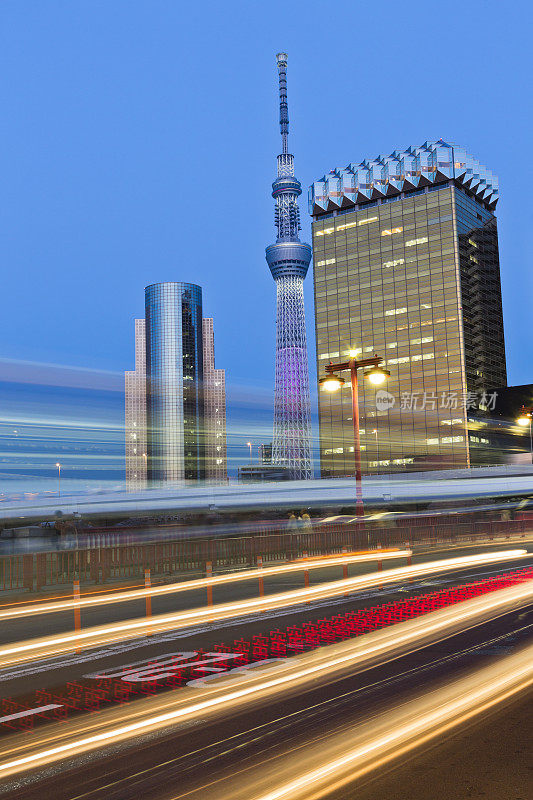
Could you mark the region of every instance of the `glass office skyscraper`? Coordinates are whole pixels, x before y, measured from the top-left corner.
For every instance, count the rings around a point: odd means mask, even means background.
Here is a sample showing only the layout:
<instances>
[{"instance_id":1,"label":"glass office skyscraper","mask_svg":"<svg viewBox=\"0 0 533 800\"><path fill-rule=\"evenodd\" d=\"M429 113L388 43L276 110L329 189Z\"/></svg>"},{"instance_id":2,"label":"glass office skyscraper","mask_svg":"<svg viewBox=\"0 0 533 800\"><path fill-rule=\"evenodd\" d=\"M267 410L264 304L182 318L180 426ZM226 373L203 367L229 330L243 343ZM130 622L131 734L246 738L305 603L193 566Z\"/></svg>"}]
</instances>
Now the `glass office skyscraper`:
<instances>
[{"instance_id":1,"label":"glass office skyscraper","mask_svg":"<svg viewBox=\"0 0 533 800\"><path fill-rule=\"evenodd\" d=\"M205 448L203 430L203 358L202 335L202 291L199 286L187 283L169 282L149 285L145 290L147 407L148 482L157 483L180 480L197 480L205 477Z\"/></svg>"},{"instance_id":2,"label":"glass office skyscraper","mask_svg":"<svg viewBox=\"0 0 533 800\"><path fill-rule=\"evenodd\" d=\"M204 479L223 484L227 478L225 371L215 367L213 318L202 318L202 292L200 286L184 283L161 283L145 287L145 319L135 319L135 370L125 372L125 424L126 486L129 491L144 490L149 484L156 485L171 481Z\"/></svg>"},{"instance_id":3,"label":"glass office skyscraper","mask_svg":"<svg viewBox=\"0 0 533 800\"><path fill-rule=\"evenodd\" d=\"M325 365L355 352L360 358L380 354L391 376L385 391L360 384L362 463L366 472L465 466L476 463L478 448L488 441L468 427L470 409L483 406L488 388L506 385L506 374L496 220L494 212L498 196L497 178L464 150L441 140L330 172L310 188L310 211L313 219L314 277L318 372L323 375ZM353 475L354 464L350 384L335 395L319 394L321 467L323 476Z\"/></svg>"}]
</instances>

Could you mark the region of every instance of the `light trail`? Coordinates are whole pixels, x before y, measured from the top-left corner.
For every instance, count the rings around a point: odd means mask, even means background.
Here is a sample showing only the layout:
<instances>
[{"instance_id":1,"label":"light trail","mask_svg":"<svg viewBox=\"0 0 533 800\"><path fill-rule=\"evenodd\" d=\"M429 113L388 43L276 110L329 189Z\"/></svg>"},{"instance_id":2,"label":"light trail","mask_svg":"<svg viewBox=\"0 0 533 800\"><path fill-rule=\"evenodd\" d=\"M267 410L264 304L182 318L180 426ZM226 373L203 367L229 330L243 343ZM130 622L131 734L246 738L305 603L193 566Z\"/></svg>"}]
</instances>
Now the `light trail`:
<instances>
[{"instance_id":1,"label":"light trail","mask_svg":"<svg viewBox=\"0 0 533 800\"><path fill-rule=\"evenodd\" d=\"M130 706L100 712L95 718L50 726L39 736L38 730L31 736L19 735L9 739L0 762L0 779L37 767L41 767L75 755L104 747L194 719L204 719L226 714L249 704L259 704L304 690L306 686L327 683L344 674L354 674L394 659L531 603L533 596L533 581L529 580L518 585L460 603L343 643L324 647L293 659L289 659L249 670L238 668L210 682L209 688L181 690L139 701ZM528 680L533 680L533 645L520 668ZM517 684L519 670L507 665L502 672L511 685ZM309 800L310 795L301 795Z\"/></svg>"},{"instance_id":2,"label":"light trail","mask_svg":"<svg viewBox=\"0 0 533 800\"><path fill-rule=\"evenodd\" d=\"M497 562L513 560L530 556L527 550L510 550L490 553L485 553L429 562L408 567L401 567L318 585L313 587L300 589L259 597L150 617L146 617L88 628L83 631L52 635L9 644L0 649L0 669L30 660L54 656L83 646L88 648L145 635L148 630L152 634L222 620L227 620L257 612L282 608L331 597L373 586L400 582L409 578L450 571Z\"/></svg>"},{"instance_id":3,"label":"light trail","mask_svg":"<svg viewBox=\"0 0 533 800\"><path fill-rule=\"evenodd\" d=\"M249 783L242 794L242 782L229 793L220 794L220 787L217 788L217 800L320 800L350 783L478 715L533 685L533 645L529 645L513 655L504 658L495 665L471 672L468 676L409 702L401 711L384 713L367 725L359 726L356 732L348 728L321 742L320 747L306 748L305 757L300 755L287 759L272 772L268 784L272 785L272 774L284 774L284 780L274 788L255 793ZM296 778L289 778L303 768L304 772Z\"/></svg>"},{"instance_id":4,"label":"light trail","mask_svg":"<svg viewBox=\"0 0 533 800\"><path fill-rule=\"evenodd\" d=\"M153 596L173 594L225 584L251 580L293 572L310 570L350 564L405 558L412 556L412 550L380 549L361 553L347 553L336 556L321 556L304 559L277 566L245 570L238 572L158 586L123 591L119 593L116 589L106 590L118 593L108 596L102 592L102 596L87 597L74 601L71 597L67 600L28 605L21 605L0 611L0 621L28 616L52 613L66 610L125 602Z\"/></svg>"},{"instance_id":5,"label":"light trail","mask_svg":"<svg viewBox=\"0 0 533 800\"><path fill-rule=\"evenodd\" d=\"M16 602L0 604L0 609L13 609L20 607L30 609L33 604L43 603L42 598L35 598L30 600L14 601ZM87 588L82 593L82 597L89 597L95 595L111 594L114 592L127 591L121 586L116 587L107 587L104 589L95 589ZM49 605L51 601L61 601L65 600L70 601L70 606L67 604L67 608L71 607L72 601L72 592L69 593L50 597L48 597L45 605ZM128 591L143 587L145 584L134 584L128 587Z\"/></svg>"}]
</instances>

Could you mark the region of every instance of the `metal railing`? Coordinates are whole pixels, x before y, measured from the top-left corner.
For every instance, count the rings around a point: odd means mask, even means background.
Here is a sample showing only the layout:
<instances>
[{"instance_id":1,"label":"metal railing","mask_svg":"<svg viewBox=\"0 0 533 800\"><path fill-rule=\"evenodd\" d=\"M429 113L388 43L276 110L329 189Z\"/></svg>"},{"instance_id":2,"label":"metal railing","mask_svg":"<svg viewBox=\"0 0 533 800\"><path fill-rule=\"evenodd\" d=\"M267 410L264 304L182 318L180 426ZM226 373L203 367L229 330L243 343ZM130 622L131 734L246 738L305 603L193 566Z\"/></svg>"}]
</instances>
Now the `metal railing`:
<instances>
[{"instance_id":1,"label":"metal railing","mask_svg":"<svg viewBox=\"0 0 533 800\"><path fill-rule=\"evenodd\" d=\"M171 576L179 573L204 572L206 563L211 562L214 569L255 566L259 555L264 564L295 559L306 553L310 556L340 553L342 549L357 550L391 547L470 543L525 536L533 531L533 519L524 514L522 519L504 520L473 520L466 522L433 521L429 524L407 524L385 527L376 527L370 523L313 526L308 529L265 531L252 536L168 540L148 543L120 543L120 537L113 533L108 542L103 534L97 546L78 546L71 542L71 549L0 556L0 591L36 591L52 586L71 585L74 579L79 579L81 584L94 584L144 578L144 571L149 568L152 576Z\"/></svg>"}]
</instances>

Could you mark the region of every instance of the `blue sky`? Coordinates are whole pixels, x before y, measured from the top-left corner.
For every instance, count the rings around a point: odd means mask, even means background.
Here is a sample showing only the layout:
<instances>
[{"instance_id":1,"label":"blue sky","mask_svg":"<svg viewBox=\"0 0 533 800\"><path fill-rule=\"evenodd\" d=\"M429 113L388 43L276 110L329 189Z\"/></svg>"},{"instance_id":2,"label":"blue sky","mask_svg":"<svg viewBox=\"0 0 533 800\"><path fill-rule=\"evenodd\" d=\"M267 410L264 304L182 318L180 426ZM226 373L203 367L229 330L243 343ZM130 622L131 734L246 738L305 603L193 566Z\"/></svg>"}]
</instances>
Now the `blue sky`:
<instances>
[{"instance_id":1,"label":"blue sky","mask_svg":"<svg viewBox=\"0 0 533 800\"><path fill-rule=\"evenodd\" d=\"M1 357L117 371L133 367L133 318L143 312L143 286L156 281L181 280L199 283L204 288L204 312L215 317L217 365L225 367L230 384L264 387L273 384L275 291L264 257L264 247L273 241L273 204L269 194L279 147L275 53L282 49L289 53L290 146L296 157L296 173L305 186L331 168L439 137L462 144L499 176L501 199L498 210L509 382L532 382L531 303L533 295L530 131L533 126L530 55L531 5L525 2L372 3L270 2L181 3L176 0L3 0L0 7L1 137L1 257L3 265L1 331ZM313 368L312 277L306 281L311 364ZM304 239L310 239L309 219L303 202Z\"/></svg>"}]
</instances>

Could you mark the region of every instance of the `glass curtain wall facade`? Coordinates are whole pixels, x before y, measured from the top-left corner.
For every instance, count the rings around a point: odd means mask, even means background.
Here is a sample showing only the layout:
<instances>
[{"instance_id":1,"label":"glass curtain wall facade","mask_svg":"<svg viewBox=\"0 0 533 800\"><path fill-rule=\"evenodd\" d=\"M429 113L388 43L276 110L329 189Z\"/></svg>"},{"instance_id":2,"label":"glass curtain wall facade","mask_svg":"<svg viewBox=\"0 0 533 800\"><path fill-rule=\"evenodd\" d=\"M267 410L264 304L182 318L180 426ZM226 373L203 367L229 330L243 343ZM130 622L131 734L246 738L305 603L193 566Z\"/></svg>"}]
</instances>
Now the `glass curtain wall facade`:
<instances>
[{"instance_id":1,"label":"glass curtain wall facade","mask_svg":"<svg viewBox=\"0 0 533 800\"><path fill-rule=\"evenodd\" d=\"M147 410L146 395L146 352L145 319L135 319L135 370L125 372L125 449L126 471L126 491L138 491L146 488L147 478L147 462L146 417Z\"/></svg>"},{"instance_id":2,"label":"glass curtain wall facade","mask_svg":"<svg viewBox=\"0 0 533 800\"><path fill-rule=\"evenodd\" d=\"M214 339L213 318L203 318L203 363L204 385L204 419L206 470L206 480L218 483L226 483L227 477L226 405L225 386L225 370L215 368Z\"/></svg>"},{"instance_id":3,"label":"glass curtain wall facade","mask_svg":"<svg viewBox=\"0 0 533 800\"><path fill-rule=\"evenodd\" d=\"M391 374L384 391L360 380L360 414L362 467L366 473L469 466L473 457L468 431L468 409L472 394L506 382L496 220L492 210L495 204L484 201L461 182L443 175L422 187L354 205L326 214L312 202L317 363L318 375L324 374L324 366L355 353L362 359L378 353ZM354 475L351 388L349 382L336 394L319 393L321 471L323 476ZM337 192L335 202L343 205Z\"/></svg>"},{"instance_id":4,"label":"glass curtain wall facade","mask_svg":"<svg viewBox=\"0 0 533 800\"><path fill-rule=\"evenodd\" d=\"M506 385L506 366L497 225L496 218L489 210L462 191L455 190L456 233L458 244L458 255L460 267L466 366L468 389L480 393L487 391L492 387L502 387Z\"/></svg>"},{"instance_id":5,"label":"glass curtain wall facade","mask_svg":"<svg viewBox=\"0 0 533 800\"><path fill-rule=\"evenodd\" d=\"M204 479L205 475L205 447L203 431L203 359L202 336L202 292L199 286L187 283L169 282L149 285L145 290L147 402L148 480L156 484L171 481Z\"/></svg>"}]
</instances>

